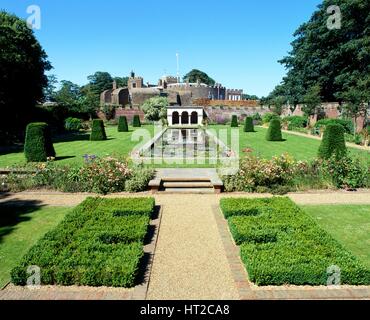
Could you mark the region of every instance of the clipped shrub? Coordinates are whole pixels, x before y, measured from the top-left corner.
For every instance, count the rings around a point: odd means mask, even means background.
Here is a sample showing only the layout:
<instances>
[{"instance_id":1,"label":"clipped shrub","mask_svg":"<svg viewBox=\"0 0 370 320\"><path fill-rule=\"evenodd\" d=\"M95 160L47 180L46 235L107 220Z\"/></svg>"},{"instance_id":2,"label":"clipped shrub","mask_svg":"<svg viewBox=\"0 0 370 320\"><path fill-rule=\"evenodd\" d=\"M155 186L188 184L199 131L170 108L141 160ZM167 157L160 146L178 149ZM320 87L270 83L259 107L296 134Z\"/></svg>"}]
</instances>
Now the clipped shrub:
<instances>
[{"instance_id":1,"label":"clipped shrub","mask_svg":"<svg viewBox=\"0 0 370 320\"><path fill-rule=\"evenodd\" d=\"M128 124L126 116L120 116L118 122L118 132L127 132L129 131Z\"/></svg>"},{"instance_id":2,"label":"clipped shrub","mask_svg":"<svg viewBox=\"0 0 370 320\"><path fill-rule=\"evenodd\" d=\"M249 279L257 285L263 286L268 285L327 285L328 276L327 271L329 267L334 265L339 267L341 271L341 284L356 285L370 285L370 271L354 256L349 252L327 232L319 227L314 220L288 198L276 197L275 198L261 199L223 199L223 208L227 208L232 211L227 212L229 227L235 241L240 247L240 255L249 275ZM259 215L241 215L236 213L251 210L251 208L258 210Z\"/></svg>"},{"instance_id":3,"label":"clipped shrub","mask_svg":"<svg viewBox=\"0 0 370 320\"><path fill-rule=\"evenodd\" d=\"M94 119L92 123L92 131L90 137L90 141L100 141L107 140L107 138L106 134L103 120L98 119Z\"/></svg>"},{"instance_id":4,"label":"clipped shrub","mask_svg":"<svg viewBox=\"0 0 370 320\"><path fill-rule=\"evenodd\" d=\"M264 124L269 123L270 123L272 119L279 118L277 114L270 112L265 113L262 117L262 121Z\"/></svg>"},{"instance_id":5,"label":"clipped shrub","mask_svg":"<svg viewBox=\"0 0 370 320\"><path fill-rule=\"evenodd\" d=\"M231 122L231 127L238 127L238 119L237 115L232 115Z\"/></svg>"},{"instance_id":6,"label":"clipped shrub","mask_svg":"<svg viewBox=\"0 0 370 320\"><path fill-rule=\"evenodd\" d=\"M281 124L280 120L278 119L272 119L270 122L270 123L266 136L266 140L269 141L282 141Z\"/></svg>"},{"instance_id":7,"label":"clipped shrub","mask_svg":"<svg viewBox=\"0 0 370 320\"><path fill-rule=\"evenodd\" d=\"M328 124L326 127L321 144L319 148L318 156L322 159L329 159L333 154L339 157L346 155L347 150L346 148L344 134L345 131L343 126L339 124Z\"/></svg>"},{"instance_id":8,"label":"clipped shrub","mask_svg":"<svg viewBox=\"0 0 370 320\"><path fill-rule=\"evenodd\" d=\"M82 129L82 120L77 118L69 117L65 120L65 129L68 131L80 131L78 130Z\"/></svg>"},{"instance_id":9,"label":"clipped shrub","mask_svg":"<svg viewBox=\"0 0 370 320\"><path fill-rule=\"evenodd\" d=\"M244 128L244 132L255 132L254 127L253 121L252 117L246 117L245 120Z\"/></svg>"},{"instance_id":10,"label":"clipped shrub","mask_svg":"<svg viewBox=\"0 0 370 320\"><path fill-rule=\"evenodd\" d=\"M288 130L293 130L299 128L305 128L308 124L308 118L303 116L289 116L284 118L284 119L288 124Z\"/></svg>"},{"instance_id":11,"label":"clipped shrub","mask_svg":"<svg viewBox=\"0 0 370 320\"><path fill-rule=\"evenodd\" d=\"M319 131L320 128L325 128L327 125L332 124L337 124L342 125L346 132L346 133L351 134L353 134L354 130L353 122L351 120L341 119L321 119L315 123L315 129L316 127Z\"/></svg>"},{"instance_id":12,"label":"clipped shrub","mask_svg":"<svg viewBox=\"0 0 370 320\"><path fill-rule=\"evenodd\" d=\"M133 171L132 176L126 181L125 186L125 191L130 192L142 192L147 190L149 182L153 179L154 175L154 171L150 169L144 168L135 168Z\"/></svg>"},{"instance_id":13,"label":"clipped shrub","mask_svg":"<svg viewBox=\"0 0 370 320\"><path fill-rule=\"evenodd\" d=\"M116 199L89 198L67 214L62 222L37 242L21 260L19 264L11 270L11 282L16 285L26 285L28 276L27 268L33 264L41 268L41 285L77 285L92 286L125 287L129 288L135 286L141 260L144 254L143 245L148 229L150 217L154 209L154 198L135 199L137 198ZM124 214L111 214L115 212Z\"/></svg>"},{"instance_id":14,"label":"clipped shrub","mask_svg":"<svg viewBox=\"0 0 370 320\"><path fill-rule=\"evenodd\" d=\"M46 162L48 157L55 157L56 155L53 145L50 131L49 126L45 123L30 123L26 129L26 135L25 139L24 152L27 162Z\"/></svg>"},{"instance_id":15,"label":"clipped shrub","mask_svg":"<svg viewBox=\"0 0 370 320\"><path fill-rule=\"evenodd\" d=\"M133 127L141 127L141 123L139 115L134 115L133 120Z\"/></svg>"}]
</instances>

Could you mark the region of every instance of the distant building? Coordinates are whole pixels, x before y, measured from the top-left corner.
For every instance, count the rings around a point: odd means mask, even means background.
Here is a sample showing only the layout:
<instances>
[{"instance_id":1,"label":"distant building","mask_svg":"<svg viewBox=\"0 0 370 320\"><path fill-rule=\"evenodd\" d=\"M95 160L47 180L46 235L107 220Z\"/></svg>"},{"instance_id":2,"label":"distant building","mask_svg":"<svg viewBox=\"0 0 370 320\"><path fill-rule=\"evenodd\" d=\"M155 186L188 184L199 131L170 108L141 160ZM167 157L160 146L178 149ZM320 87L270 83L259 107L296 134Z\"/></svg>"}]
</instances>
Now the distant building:
<instances>
[{"instance_id":1,"label":"distant building","mask_svg":"<svg viewBox=\"0 0 370 320\"><path fill-rule=\"evenodd\" d=\"M157 85L144 84L144 78L136 76L134 72L131 72L128 82L127 87L119 88L118 89L115 81L111 90L107 90L101 93L100 100L101 105L108 104L124 106L129 105L134 108L138 108L148 99L159 95L168 97L170 105L188 106L193 104L194 100L204 99L215 100L227 100L242 101L243 90L227 89L220 84L216 84L211 86L198 82L197 83L181 82L179 78L166 75L160 78Z\"/></svg>"}]
</instances>

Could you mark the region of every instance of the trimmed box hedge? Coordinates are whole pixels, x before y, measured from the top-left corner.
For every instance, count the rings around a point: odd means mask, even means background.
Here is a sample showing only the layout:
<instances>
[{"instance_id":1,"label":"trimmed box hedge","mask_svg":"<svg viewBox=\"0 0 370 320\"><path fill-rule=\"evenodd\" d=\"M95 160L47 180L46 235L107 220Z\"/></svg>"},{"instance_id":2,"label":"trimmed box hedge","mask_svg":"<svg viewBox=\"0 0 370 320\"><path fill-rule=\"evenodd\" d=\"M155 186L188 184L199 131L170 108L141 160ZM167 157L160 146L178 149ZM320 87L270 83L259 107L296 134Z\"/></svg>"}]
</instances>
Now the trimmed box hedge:
<instances>
[{"instance_id":1,"label":"trimmed box hedge","mask_svg":"<svg viewBox=\"0 0 370 320\"><path fill-rule=\"evenodd\" d=\"M133 127L141 127L141 125L140 116L138 115L134 115L133 118Z\"/></svg>"},{"instance_id":2,"label":"trimmed box hedge","mask_svg":"<svg viewBox=\"0 0 370 320\"><path fill-rule=\"evenodd\" d=\"M54 229L48 233L34 245L11 272L12 282L16 285L26 285L27 279L27 267L35 265L41 268L41 283L45 285L76 285L122 287L134 287L140 263L143 256L143 243L146 236L151 215L154 209L154 198L135 198L115 199L87 198L86 200L66 215L65 219ZM117 212L125 214L116 215Z\"/></svg>"},{"instance_id":3,"label":"trimmed box hedge","mask_svg":"<svg viewBox=\"0 0 370 320\"><path fill-rule=\"evenodd\" d=\"M345 130L343 126L339 124L328 124L326 127L321 144L320 145L318 153L319 158L325 159L329 159L333 154L339 157L342 157L346 155L347 151L345 140L345 135L344 137Z\"/></svg>"},{"instance_id":4,"label":"trimmed box hedge","mask_svg":"<svg viewBox=\"0 0 370 320\"><path fill-rule=\"evenodd\" d=\"M235 241L240 247L241 257L251 281L258 285L327 285L328 274L327 269L332 266L338 266L341 271L341 284L358 285L370 285L370 270L366 269L357 258L350 253L324 230L319 227L314 220L303 211L288 198L269 198L267 199L222 199L221 208L224 214L228 219L229 227ZM254 214L253 208L257 210L258 214Z\"/></svg>"},{"instance_id":5,"label":"trimmed box hedge","mask_svg":"<svg viewBox=\"0 0 370 320\"><path fill-rule=\"evenodd\" d=\"M232 115L231 120L231 127L234 128L239 126L238 122L238 118L237 115Z\"/></svg>"},{"instance_id":6,"label":"trimmed box hedge","mask_svg":"<svg viewBox=\"0 0 370 320\"><path fill-rule=\"evenodd\" d=\"M244 132L255 132L254 127L253 118L251 117L246 117L245 119L244 128Z\"/></svg>"}]
</instances>

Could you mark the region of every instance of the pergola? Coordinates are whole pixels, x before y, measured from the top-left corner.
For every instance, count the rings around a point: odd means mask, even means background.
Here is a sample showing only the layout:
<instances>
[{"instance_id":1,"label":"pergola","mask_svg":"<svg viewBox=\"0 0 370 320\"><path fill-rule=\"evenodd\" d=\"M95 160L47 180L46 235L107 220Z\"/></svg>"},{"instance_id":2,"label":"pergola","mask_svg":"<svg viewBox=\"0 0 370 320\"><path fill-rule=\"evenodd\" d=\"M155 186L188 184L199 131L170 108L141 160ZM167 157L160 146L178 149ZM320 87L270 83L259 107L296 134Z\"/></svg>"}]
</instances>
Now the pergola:
<instances>
[{"instance_id":1,"label":"pergola","mask_svg":"<svg viewBox=\"0 0 370 320\"><path fill-rule=\"evenodd\" d=\"M204 113L203 107L199 106L168 106L167 109L167 118L169 126L189 126L193 125L194 126L203 125L203 111Z\"/></svg>"}]
</instances>

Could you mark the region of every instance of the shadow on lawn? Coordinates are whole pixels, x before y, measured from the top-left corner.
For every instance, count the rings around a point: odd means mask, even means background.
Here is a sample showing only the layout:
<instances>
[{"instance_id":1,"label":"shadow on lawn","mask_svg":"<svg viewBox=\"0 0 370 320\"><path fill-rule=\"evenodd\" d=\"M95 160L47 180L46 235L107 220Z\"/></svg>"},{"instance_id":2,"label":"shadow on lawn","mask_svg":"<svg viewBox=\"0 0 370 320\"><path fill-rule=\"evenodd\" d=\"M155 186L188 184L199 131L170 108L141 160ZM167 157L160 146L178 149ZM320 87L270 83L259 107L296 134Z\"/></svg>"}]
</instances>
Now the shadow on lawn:
<instances>
[{"instance_id":1,"label":"shadow on lawn","mask_svg":"<svg viewBox=\"0 0 370 320\"><path fill-rule=\"evenodd\" d=\"M0 193L0 244L2 243L3 237L11 233L16 227L20 222L28 221L32 219L31 214L43 206L40 201L36 200L23 200L13 199L4 201L9 195L5 193Z\"/></svg>"},{"instance_id":2,"label":"shadow on lawn","mask_svg":"<svg viewBox=\"0 0 370 320\"><path fill-rule=\"evenodd\" d=\"M90 134L85 132L81 133L69 133L58 135L52 138L53 142L54 143L68 142L81 141L89 141L90 139Z\"/></svg>"}]
</instances>

